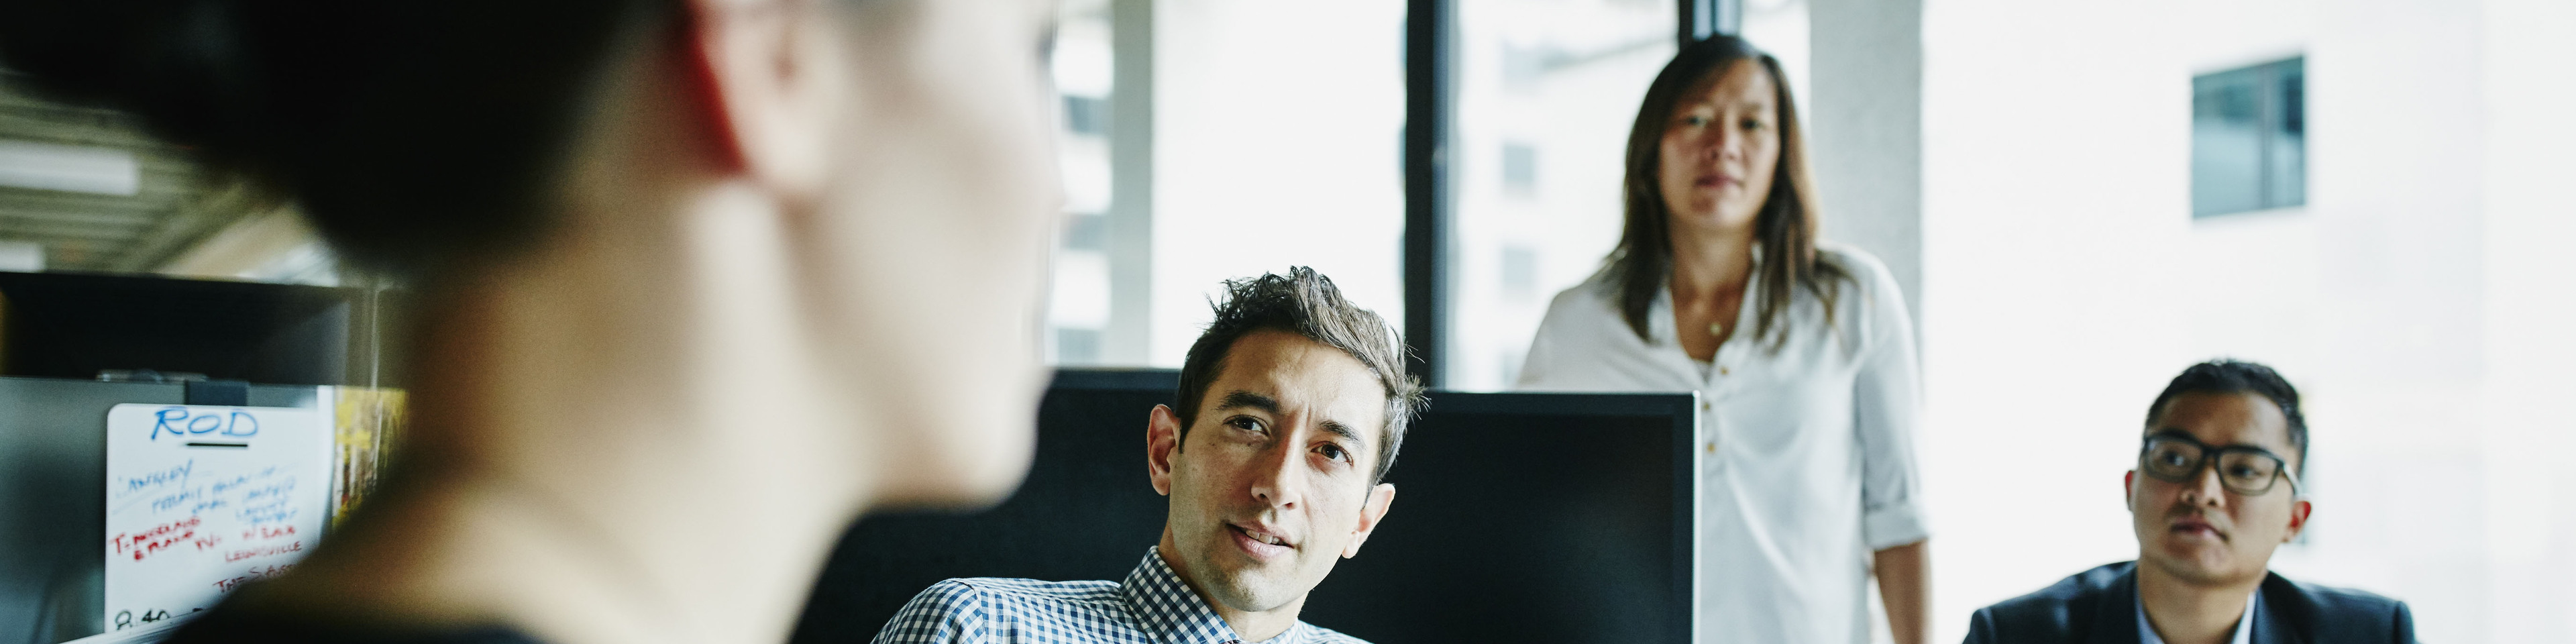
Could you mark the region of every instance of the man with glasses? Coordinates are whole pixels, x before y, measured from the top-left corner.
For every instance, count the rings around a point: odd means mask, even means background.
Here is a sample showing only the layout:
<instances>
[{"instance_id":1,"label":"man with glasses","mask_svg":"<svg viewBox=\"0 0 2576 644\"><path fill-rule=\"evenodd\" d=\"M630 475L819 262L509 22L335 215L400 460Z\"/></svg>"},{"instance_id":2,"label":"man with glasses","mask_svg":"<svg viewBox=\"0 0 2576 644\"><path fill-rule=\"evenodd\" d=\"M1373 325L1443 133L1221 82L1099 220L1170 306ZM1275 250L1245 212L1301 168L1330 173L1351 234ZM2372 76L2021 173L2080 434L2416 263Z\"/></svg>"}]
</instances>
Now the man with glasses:
<instances>
[{"instance_id":1,"label":"man with glasses","mask_svg":"<svg viewBox=\"0 0 2576 644\"><path fill-rule=\"evenodd\" d=\"M2266 570L2274 549L2298 535L2312 512L2298 476L2307 455L2307 433L2296 390L2271 369L2256 363L2222 360L2194 365L2174 379L2150 407L2136 467L2125 476L2126 497L2139 547L2138 561L2106 565L2072 576L2042 590L1979 610L1973 617L1968 642L2087 642L2133 644L2247 644L2253 642L2414 642L2411 613L2404 603L2369 593L2298 583Z\"/></svg>"}]
</instances>

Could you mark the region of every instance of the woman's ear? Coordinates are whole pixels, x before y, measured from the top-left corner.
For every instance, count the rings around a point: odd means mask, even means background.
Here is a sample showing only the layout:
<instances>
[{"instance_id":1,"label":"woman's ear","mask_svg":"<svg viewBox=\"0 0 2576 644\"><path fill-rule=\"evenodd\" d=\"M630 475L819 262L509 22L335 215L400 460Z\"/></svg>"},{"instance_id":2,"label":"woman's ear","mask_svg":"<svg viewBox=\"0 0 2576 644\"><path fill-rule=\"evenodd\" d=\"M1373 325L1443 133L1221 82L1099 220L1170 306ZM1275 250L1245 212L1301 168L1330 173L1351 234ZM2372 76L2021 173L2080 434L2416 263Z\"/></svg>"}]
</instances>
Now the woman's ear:
<instances>
[{"instance_id":1,"label":"woman's ear","mask_svg":"<svg viewBox=\"0 0 2576 644\"><path fill-rule=\"evenodd\" d=\"M680 36L682 56L692 80L690 91L714 140L716 161L723 172L740 176L783 200L806 201L818 197L826 180L834 124L845 97L844 45L835 37L838 22L830 7L816 0L689 0Z\"/></svg>"}]
</instances>

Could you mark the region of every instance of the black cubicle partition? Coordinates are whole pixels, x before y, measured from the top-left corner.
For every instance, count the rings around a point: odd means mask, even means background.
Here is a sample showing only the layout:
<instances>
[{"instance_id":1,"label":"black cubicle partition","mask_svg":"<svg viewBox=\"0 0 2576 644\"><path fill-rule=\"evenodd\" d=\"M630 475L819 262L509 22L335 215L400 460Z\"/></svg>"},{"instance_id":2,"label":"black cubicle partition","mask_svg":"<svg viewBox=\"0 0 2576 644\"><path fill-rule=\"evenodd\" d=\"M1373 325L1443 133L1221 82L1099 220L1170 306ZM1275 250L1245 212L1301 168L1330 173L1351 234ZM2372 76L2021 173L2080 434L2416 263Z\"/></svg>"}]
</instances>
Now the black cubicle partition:
<instances>
[{"instance_id":1,"label":"black cubicle partition","mask_svg":"<svg viewBox=\"0 0 2576 644\"><path fill-rule=\"evenodd\" d=\"M1304 607L1305 620L1383 644L1450 642L1689 642L1692 634L1696 452L1693 448L1693 399L1687 394L1475 394L1442 392L1410 435L1388 479L1399 491L1390 513L1358 558L1342 561ZM891 515L864 520L845 536L817 585L794 639L799 644L864 642L914 593L943 578L989 576L1065 580L1122 578L1159 538L1166 505L1149 485L1144 462L1146 417L1153 404L1169 403L1175 378L1171 372L1067 372L1061 373L1040 409L1038 457L1019 493L998 508L971 515Z\"/></svg>"},{"instance_id":2,"label":"black cubicle partition","mask_svg":"<svg viewBox=\"0 0 2576 644\"><path fill-rule=\"evenodd\" d=\"M108 369L195 373L209 378L272 384L319 385L364 384L399 386L400 365L383 363L394 355L371 355L366 322L389 303L381 294L373 301L359 289L123 275L0 272L0 375L92 380Z\"/></svg>"}]
</instances>

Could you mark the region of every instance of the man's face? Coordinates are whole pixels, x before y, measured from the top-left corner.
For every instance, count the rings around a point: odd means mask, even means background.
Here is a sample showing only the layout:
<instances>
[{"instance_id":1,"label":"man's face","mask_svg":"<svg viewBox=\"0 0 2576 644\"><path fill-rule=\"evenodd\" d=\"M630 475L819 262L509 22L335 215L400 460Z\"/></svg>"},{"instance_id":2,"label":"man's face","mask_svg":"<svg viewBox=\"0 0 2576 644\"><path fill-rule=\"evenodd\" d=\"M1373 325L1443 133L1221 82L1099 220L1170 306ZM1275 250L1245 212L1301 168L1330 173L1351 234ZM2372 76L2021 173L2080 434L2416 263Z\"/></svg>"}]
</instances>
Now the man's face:
<instances>
[{"instance_id":1,"label":"man's face","mask_svg":"<svg viewBox=\"0 0 2576 644\"><path fill-rule=\"evenodd\" d=\"M2246 495L2225 489L2218 466L2195 469L2183 483L2172 482L2132 470L2126 475L2127 495L2143 564L2184 581L2197 584L2239 583L2262 575L2275 548L2299 534L2311 509L2307 501L2299 500L2288 481L2277 481L2261 495ZM2147 436L2185 437L2215 449L2232 446L2259 447L2281 457L2293 472L2299 456L2289 440L2287 419L2273 402L2259 394L2192 392L2171 399L2154 425L2147 428Z\"/></svg>"},{"instance_id":2,"label":"man's face","mask_svg":"<svg viewBox=\"0 0 2576 644\"><path fill-rule=\"evenodd\" d=\"M1302 605L1303 597L1331 571L1338 557L1354 556L1392 501L1393 485L1371 483L1387 401L1382 385L1361 362L1341 350L1286 331L1257 331L1237 339L1224 359L1222 371L1205 395L1185 437L1180 435L1181 422L1168 407L1157 406L1149 431L1149 466L1155 489L1171 498L1162 552L1184 579L1209 600L1241 612L1264 612Z\"/></svg>"}]
</instances>

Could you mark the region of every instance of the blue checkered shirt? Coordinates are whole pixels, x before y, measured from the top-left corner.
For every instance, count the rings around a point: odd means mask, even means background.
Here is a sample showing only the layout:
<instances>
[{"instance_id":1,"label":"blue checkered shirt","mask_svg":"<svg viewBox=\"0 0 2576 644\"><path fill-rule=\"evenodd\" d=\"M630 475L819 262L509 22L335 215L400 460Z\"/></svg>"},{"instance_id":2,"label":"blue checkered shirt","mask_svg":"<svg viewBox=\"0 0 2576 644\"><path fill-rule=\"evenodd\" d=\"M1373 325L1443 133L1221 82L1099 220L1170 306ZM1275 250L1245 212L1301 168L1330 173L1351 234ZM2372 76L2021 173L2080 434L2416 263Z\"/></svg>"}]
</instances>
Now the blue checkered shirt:
<instances>
[{"instance_id":1,"label":"blue checkered shirt","mask_svg":"<svg viewBox=\"0 0 2576 644\"><path fill-rule=\"evenodd\" d=\"M1142 562L1121 582L1095 581L1051 582L1024 579L976 578L943 580L918 594L890 619L873 640L874 644L1056 644L1244 644L1234 631L1149 548ZM1369 644L1362 640L1300 621L1265 644Z\"/></svg>"}]
</instances>

